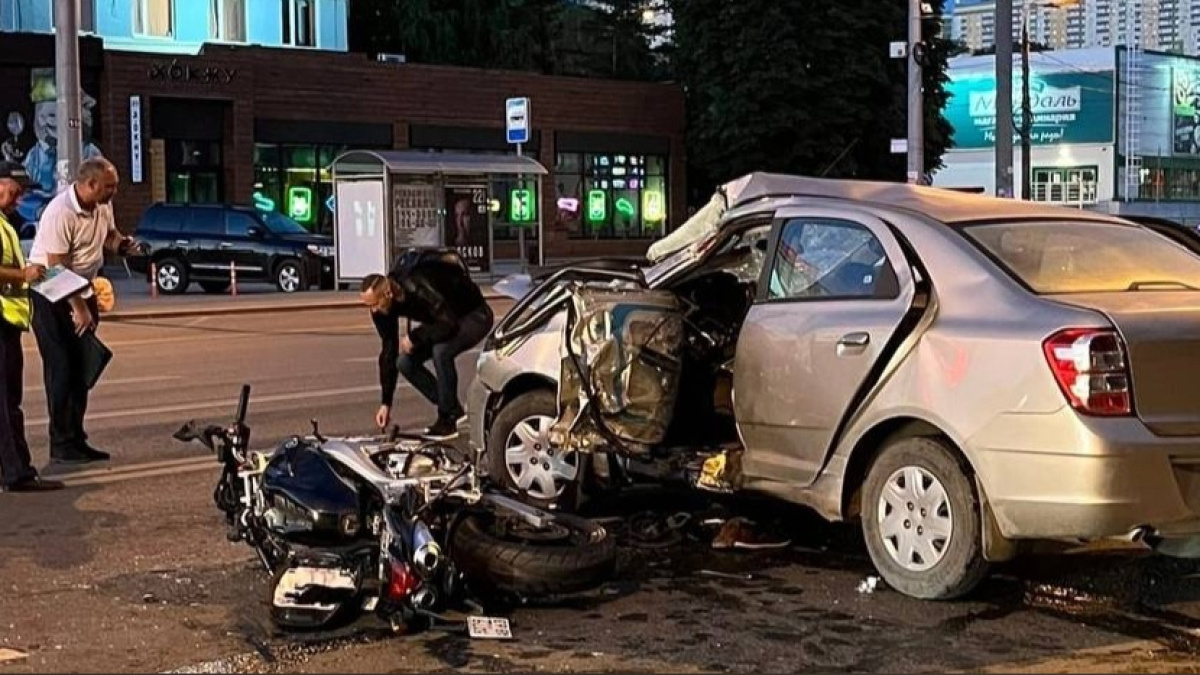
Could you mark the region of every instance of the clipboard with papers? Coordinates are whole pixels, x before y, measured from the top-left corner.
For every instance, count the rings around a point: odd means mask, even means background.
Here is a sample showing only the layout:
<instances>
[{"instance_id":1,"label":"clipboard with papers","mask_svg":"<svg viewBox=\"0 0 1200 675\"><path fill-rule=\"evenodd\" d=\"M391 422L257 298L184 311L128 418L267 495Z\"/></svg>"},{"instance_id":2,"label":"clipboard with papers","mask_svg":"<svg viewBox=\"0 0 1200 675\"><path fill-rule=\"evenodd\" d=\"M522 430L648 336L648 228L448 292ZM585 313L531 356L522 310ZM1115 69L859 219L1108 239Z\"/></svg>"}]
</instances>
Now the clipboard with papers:
<instances>
[{"instance_id":1,"label":"clipboard with papers","mask_svg":"<svg viewBox=\"0 0 1200 675\"><path fill-rule=\"evenodd\" d=\"M56 265L47 269L44 278L40 281L31 284L30 288L44 297L52 303L56 303L86 289L90 286L90 282L85 278L60 265Z\"/></svg>"}]
</instances>

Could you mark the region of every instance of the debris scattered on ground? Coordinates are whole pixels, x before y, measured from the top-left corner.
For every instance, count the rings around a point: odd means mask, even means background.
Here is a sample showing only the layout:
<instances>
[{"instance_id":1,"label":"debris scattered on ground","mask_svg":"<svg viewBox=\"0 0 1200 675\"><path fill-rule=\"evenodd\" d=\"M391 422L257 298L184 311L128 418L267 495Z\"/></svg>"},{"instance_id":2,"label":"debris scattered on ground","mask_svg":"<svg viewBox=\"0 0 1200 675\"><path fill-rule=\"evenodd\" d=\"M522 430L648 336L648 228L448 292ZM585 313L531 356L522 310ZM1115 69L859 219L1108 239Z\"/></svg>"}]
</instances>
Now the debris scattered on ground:
<instances>
[{"instance_id":1,"label":"debris scattered on ground","mask_svg":"<svg viewBox=\"0 0 1200 675\"><path fill-rule=\"evenodd\" d=\"M629 518L628 533L630 539L635 546L654 548L663 548L672 546L682 541L681 530L691 521L691 515L685 512L681 512L670 516L664 516L655 512L644 512Z\"/></svg>"},{"instance_id":2,"label":"debris scattered on ground","mask_svg":"<svg viewBox=\"0 0 1200 675\"><path fill-rule=\"evenodd\" d=\"M864 579L859 585L857 589L858 593L869 594L874 593L878 586L881 580L880 577L871 575Z\"/></svg>"},{"instance_id":3,"label":"debris scattered on ground","mask_svg":"<svg viewBox=\"0 0 1200 675\"><path fill-rule=\"evenodd\" d=\"M736 517L726 522L718 533L712 543L712 548L720 550L731 549L739 549L756 550L785 548L791 544L790 539L783 538L764 531L751 520L741 517Z\"/></svg>"},{"instance_id":4,"label":"debris scattered on ground","mask_svg":"<svg viewBox=\"0 0 1200 675\"><path fill-rule=\"evenodd\" d=\"M6 663L26 659L28 655L24 652L8 648L0 648L0 663Z\"/></svg>"},{"instance_id":5,"label":"debris scattered on ground","mask_svg":"<svg viewBox=\"0 0 1200 675\"><path fill-rule=\"evenodd\" d=\"M145 593L142 597L142 601L145 603L152 603L157 602L156 596L152 593Z\"/></svg>"},{"instance_id":6,"label":"debris scattered on ground","mask_svg":"<svg viewBox=\"0 0 1200 675\"><path fill-rule=\"evenodd\" d=\"M704 576L724 579L743 580L754 580L754 575L750 573L729 573L705 569L698 572L701 576Z\"/></svg>"}]
</instances>

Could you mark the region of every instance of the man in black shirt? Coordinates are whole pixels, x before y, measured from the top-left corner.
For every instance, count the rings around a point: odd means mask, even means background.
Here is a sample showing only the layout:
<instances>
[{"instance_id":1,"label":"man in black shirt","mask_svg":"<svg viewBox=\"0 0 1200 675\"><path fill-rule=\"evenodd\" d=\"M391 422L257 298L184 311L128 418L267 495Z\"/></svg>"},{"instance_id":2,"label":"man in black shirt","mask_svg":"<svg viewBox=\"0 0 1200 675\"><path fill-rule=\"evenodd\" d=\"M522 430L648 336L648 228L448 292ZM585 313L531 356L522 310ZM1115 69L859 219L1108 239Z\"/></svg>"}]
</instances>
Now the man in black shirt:
<instances>
[{"instance_id":1,"label":"man in black shirt","mask_svg":"<svg viewBox=\"0 0 1200 675\"><path fill-rule=\"evenodd\" d=\"M433 440L448 440L457 437L459 424L465 419L465 412L459 401L455 357L480 343L492 328L494 317L480 289L463 266L440 257L428 256L410 267L398 262L386 276L376 274L367 276L361 284L361 299L371 310L372 319L382 341L379 365L382 399L375 421L380 429L388 427L398 374L402 374L424 397L437 406L438 420L426 430L426 435ZM409 330L402 336L398 327L401 316L408 320ZM432 359L436 376L430 373L424 363ZM410 328L412 319L422 324L414 329Z\"/></svg>"}]
</instances>

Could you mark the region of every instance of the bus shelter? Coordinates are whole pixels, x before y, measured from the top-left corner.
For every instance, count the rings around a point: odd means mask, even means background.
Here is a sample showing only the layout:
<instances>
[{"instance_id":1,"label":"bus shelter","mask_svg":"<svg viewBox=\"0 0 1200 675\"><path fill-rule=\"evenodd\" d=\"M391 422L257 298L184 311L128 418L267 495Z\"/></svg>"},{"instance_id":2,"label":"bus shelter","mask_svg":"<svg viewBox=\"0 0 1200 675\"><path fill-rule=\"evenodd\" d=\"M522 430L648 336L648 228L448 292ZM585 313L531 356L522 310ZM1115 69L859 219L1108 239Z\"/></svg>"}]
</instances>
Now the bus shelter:
<instances>
[{"instance_id":1,"label":"bus shelter","mask_svg":"<svg viewBox=\"0 0 1200 675\"><path fill-rule=\"evenodd\" d=\"M444 152L351 150L337 157L332 164L335 260L338 284L358 281L372 273L385 272L400 253L411 248L452 248L458 251L474 275L489 278L493 273L495 224L501 221L518 227L521 261L529 260L524 237L526 229L536 228L537 265L544 265L545 241L541 204L542 180L550 172L533 158L514 155L486 155Z\"/></svg>"}]
</instances>

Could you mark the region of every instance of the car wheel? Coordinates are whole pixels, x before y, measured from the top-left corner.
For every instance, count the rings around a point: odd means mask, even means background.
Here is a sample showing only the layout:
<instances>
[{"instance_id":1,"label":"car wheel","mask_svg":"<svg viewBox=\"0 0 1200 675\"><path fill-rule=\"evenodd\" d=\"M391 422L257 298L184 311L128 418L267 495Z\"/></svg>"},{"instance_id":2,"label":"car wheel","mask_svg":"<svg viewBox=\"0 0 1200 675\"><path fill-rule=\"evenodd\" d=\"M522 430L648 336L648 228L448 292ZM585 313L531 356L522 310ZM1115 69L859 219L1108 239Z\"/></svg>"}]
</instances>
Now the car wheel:
<instances>
[{"instance_id":1,"label":"car wheel","mask_svg":"<svg viewBox=\"0 0 1200 675\"><path fill-rule=\"evenodd\" d=\"M212 294L221 294L227 292L230 286L229 282L215 282L210 281L206 282L199 282L200 287L207 293Z\"/></svg>"},{"instance_id":2,"label":"car wheel","mask_svg":"<svg viewBox=\"0 0 1200 675\"><path fill-rule=\"evenodd\" d=\"M291 259L283 262L277 267L275 276L277 288L284 293L292 293L306 289L307 285L303 272L299 264Z\"/></svg>"},{"instance_id":3,"label":"car wheel","mask_svg":"<svg viewBox=\"0 0 1200 675\"><path fill-rule=\"evenodd\" d=\"M980 506L968 468L944 442L930 438L908 438L888 445L877 458L868 473L862 496L862 526L867 548L876 568L891 587L906 595L920 599L943 600L958 598L972 591L987 574L988 566L982 555Z\"/></svg>"},{"instance_id":4,"label":"car wheel","mask_svg":"<svg viewBox=\"0 0 1200 675\"><path fill-rule=\"evenodd\" d=\"M492 423L487 440L488 469L490 476L508 489L521 493L531 502L545 506L556 503L579 477L580 455L574 452L564 453L551 446L548 441L549 432L557 416L557 401L554 393L547 390L537 390L520 395L501 408Z\"/></svg>"},{"instance_id":5,"label":"car wheel","mask_svg":"<svg viewBox=\"0 0 1200 675\"><path fill-rule=\"evenodd\" d=\"M168 294L180 294L186 291L189 284L188 271L181 261L171 258L157 261L154 282L161 293Z\"/></svg>"}]
</instances>

